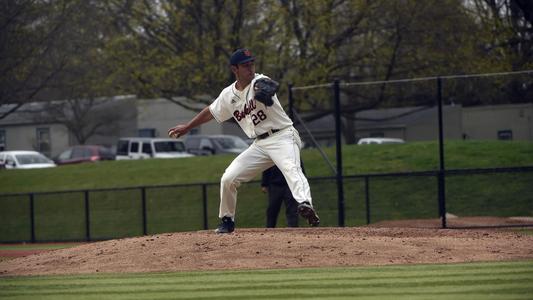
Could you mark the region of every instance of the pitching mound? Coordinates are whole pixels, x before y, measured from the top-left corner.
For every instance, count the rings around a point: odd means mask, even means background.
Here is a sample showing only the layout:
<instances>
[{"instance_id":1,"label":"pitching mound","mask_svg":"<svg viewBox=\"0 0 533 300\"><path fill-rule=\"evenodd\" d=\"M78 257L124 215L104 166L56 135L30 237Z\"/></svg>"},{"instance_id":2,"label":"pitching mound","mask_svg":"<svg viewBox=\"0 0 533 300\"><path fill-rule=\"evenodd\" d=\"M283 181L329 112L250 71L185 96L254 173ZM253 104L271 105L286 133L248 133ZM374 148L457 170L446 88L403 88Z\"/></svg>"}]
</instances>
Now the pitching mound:
<instances>
[{"instance_id":1,"label":"pitching mound","mask_svg":"<svg viewBox=\"0 0 533 300\"><path fill-rule=\"evenodd\" d=\"M487 228L501 226L518 226L516 227L527 226L533 224L533 217L486 217L488 216L480 217L458 217L448 213L446 223L448 228ZM372 224L371 227L392 227L415 228L442 228L442 220L437 218L438 219L415 219L403 220L383 221Z\"/></svg>"},{"instance_id":2,"label":"pitching mound","mask_svg":"<svg viewBox=\"0 0 533 300\"><path fill-rule=\"evenodd\" d=\"M206 270L263 269L313 267L325 267L401 264L428 263L458 263L462 262L533 259L533 237L509 231L479 230L462 230L426 228L381 228L358 227L354 228L301 228L279 229L238 229L233 234L217 235L210 231L164 234L91 243L71 248L50 251L0 262L0 276L64 274L75 274L105 272L119 273L126 272L154 272Z\"/></svg>"}]
</instances>

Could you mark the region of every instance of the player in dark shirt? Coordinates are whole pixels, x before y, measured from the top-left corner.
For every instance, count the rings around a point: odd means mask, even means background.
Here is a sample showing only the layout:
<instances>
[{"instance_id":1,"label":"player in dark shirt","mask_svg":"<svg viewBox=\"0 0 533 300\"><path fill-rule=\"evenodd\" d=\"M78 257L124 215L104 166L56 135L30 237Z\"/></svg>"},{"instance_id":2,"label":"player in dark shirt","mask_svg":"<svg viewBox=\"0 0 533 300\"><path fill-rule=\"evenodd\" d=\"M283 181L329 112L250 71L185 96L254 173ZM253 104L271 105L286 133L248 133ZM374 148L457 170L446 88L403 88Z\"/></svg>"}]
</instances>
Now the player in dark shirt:
<instances>
[{"instance_id":1,"label":"player in dark shirt","mask_svg":"<svg viewBox=\"0 0 533 300\"><path fill-rule=\"evenodd\" d=\"M263 171L262 177L261 188L264 193L268 193L268 201L269 201L266 213L267 215L266 228L275 228L276 226L277 220L281 207L282 202L285 202L287 227L298 227L298 204L294 198L281 171L275 166Z\"/></svg>"}]
</instances>

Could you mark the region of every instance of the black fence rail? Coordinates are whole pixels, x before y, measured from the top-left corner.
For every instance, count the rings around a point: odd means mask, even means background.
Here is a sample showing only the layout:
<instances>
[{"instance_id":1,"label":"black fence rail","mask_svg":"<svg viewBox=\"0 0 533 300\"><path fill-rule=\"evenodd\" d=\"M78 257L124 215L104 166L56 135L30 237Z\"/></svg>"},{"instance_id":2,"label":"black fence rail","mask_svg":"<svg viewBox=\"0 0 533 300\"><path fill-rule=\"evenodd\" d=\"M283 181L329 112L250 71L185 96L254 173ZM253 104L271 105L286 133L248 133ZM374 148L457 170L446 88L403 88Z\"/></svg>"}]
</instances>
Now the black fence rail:
<instances>
[{"instance_id":1,"label":"black fence rail","mask_svg":"<svg viewBox=\"0 0 533 300\"><path fill-rule=\"evenodd\" d=\"M469 169L450 169L443 172L437 170L433 171L369 174L344 176L345 180L359 179L364 181L364 201L366 224L370 224L375 221L383 221L399 219L379 212L375 213L376 219L372 219L372 212L380 208L371 209L372 200L371 181L376 182L381 179L401 179L418 177L427 179L432 178L434 182L430 182L424 186L419 186L420 180L411 185L407 184L401 185L408 191L403 194L385 193L388 198L384 201L374 201L382 205L396 199L401 199L403 203L416 201L418 191L422 193L422 206L430 207L429 212L411 215L413 217L439 218L441 228L477 228L500 227L526 227L533 226L533 187L530 183L533 178L533 166L523 167L481 168ZM444 195L440 195L441 176L446 182L446 189ZM480 219L474 222L463 219L469 217ZM459 222L455 222L456 214L464 218ZM409 211L396 208L391 208L387 211ZM451 223L447 221L447 216L452 216ZM483 224L484 219L479 217L486 217L487 224ZM428 193L423 193L423 189L430 189ZM410 219L409 214L402 219ZM513 220L512 216L520 216ZM417 210L423 207L417 206ZM501 217L497 221L496 217Z\"/></svg>"},{"instance_id":2,"label":"black fence rail","mask_svg":"<svg viewBox=\"0 0 533 300\"><path fill-rule=\"evenodd\" d=\"M344 207L337 206L337 177L315 177L310 179L315 206L320 214L323 226L358 226L391 220L436 219L442 228L517 227L533 226L533 166L522 167L479 169L458 169L446 170L443 175L440 171L408 172L353 175L343 177L344 192L347 200ZM89 241L100 240L178 231L206 230L218 222L218 182L189 184L127 187L123 188L4 194L0 195L0 242ZM243 227L263 227L264 215L263 202L257 200L259 182L251 182L242 186L239 191L238 223ZM439 195L440 177L446 180L445 198ZM346 216L347 224L339 224L339 214ZM459 223L455 218L455 214L462 217ZM464 222L464 218L471 218L471 223ZM449 216L454 219L445 220ZM490 223L483 223L490 219Z\"/></svg>"}]
</instances>

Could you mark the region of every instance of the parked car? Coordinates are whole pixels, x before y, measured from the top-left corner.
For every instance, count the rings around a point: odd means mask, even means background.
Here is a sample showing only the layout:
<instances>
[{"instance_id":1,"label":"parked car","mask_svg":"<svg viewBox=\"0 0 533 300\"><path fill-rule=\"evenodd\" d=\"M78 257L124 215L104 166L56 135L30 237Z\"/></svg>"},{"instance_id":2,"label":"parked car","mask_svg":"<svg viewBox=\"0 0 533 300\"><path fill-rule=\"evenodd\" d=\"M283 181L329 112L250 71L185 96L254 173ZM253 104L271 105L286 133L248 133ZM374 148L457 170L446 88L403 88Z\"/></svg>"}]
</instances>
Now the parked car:
<instances>
[{"instance_id":1,"label":"parked car","mask_svg":"<svg viewBox=\"0 0 533 300\"><path fill-rule=\"evenodd\" d=\"M188 152L197 155L205 155L224 154L228 153L233 154L238 154L246 150L249 146L243 139L237 136L231 135L190 135L185 137L185 144Z\"/></svg>"},{"instance_id":2,"label":"parked car","mask_svg":"<svg viewBox=\"0 0 533 300\"><path fill-rule=\"evenodd\" d=\"M156 158L176 158L190 157L195 156L187 152L183 140L166 138L120 138L117 144L116 157L117 160L137 159Z\"/></svg>"},{"instance_id":3,"label":"parked car","mask_svg":"<svg viewBox=\"0 0 533 300\"><path fill-rule=\"evenodd\" d=\"M402 139L396 138L361 138L358 142L357 144L359 145L372 144L397 144L404 143L406 142Z\"/></svg>"},{"instance_id":4,"label":"parked car","mask_svg":"<svg viewBox=\"0 0 533 300\"><path fill-rule=\"evenodd\" d=\"M69 148L60 154L54 159L55 163L59 165L80 163L85 162L93 162L107 160L114 160L115 156L112 150L106 147L98 145L77 145Z\"/></svg>"},{"instance_id":5,"label":"parked car","mask_svg":"<svg viewBox=\"0 0 533 300\"><path fill-rule=\"evenodd\" d=\"M6 169L28 169L43 168L56 167L56 164L51 160L42 154L38 152L34 151L4 151L0 153L0 164Z\"/></svg>"}]
</instances>

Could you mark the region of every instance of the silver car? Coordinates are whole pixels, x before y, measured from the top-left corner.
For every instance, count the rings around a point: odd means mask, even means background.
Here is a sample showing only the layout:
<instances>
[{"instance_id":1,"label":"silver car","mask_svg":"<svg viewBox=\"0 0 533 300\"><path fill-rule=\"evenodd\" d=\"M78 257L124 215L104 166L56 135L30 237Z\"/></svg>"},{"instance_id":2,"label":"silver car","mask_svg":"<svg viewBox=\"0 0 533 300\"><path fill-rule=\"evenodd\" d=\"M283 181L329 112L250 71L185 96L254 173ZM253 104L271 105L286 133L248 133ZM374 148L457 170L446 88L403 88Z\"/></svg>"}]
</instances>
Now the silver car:
<instances>
[{"instance_id":1,"label":"silver car","mask_svg":"<svg viewBox=\"0 0 533 300\"><path fill-rule=\"evenodd\" d=\"M0 153L0 164L3 168L8 169L26 169L45 168L56 167L56 164L51 160L42 154L38 152L34 151L5 151Z\"/></svg>"}]
</instances>

